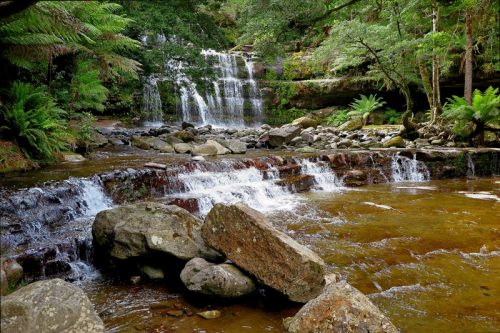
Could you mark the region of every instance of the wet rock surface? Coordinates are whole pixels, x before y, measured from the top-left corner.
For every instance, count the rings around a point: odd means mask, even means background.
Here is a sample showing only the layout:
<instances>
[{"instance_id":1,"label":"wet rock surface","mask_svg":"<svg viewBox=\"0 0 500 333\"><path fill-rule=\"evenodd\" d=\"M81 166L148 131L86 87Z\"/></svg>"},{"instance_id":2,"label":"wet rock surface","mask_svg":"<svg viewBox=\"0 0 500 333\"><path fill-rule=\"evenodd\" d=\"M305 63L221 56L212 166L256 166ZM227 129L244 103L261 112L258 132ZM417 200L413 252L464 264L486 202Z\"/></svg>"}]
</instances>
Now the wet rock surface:
<instances>
[{"instance_id":1,"label":"wet rock surface","mask_svg":"<svg viewBox=\"0 0 500 333\"><path fill-rule=\"evenodd\" d=\"M202 235L207 244L221 252L236 265L255 276L260 282L277 290L287 296L290 300L298 302L306 302L315 297L320 293L324 285L324 263L314 252L296 242L288 236L274 228L264 215L243 204L227 205L217 203L206 217L202 230Z\"/></svg>"},{"instance_id":2,"label":"wet rock surface","mask_svg":"<svg viewBox=\"0 0 500 333\"><path fill-rule=\"evenodd\" d=\"M92 228L95 250L100 255L108 255L113 258L122 260L132 258L144 257L156 253L166 254L184 260L200 257L211 259L217 258L218 254L212 250L208 248L201 237L201 229L202 221L183 209L177 206L153 202L141 203L123 206L101 212L96 217Z\"/></svg>"},{"instance_id":3,"label":"wet rock surface","mask_svg":"<svg viewBox=\"0 0 500 333\"><path fill-rule=\"evenodd\" d=\"M188 262L182 271L180 276L182 281L189 291L210 296L214 296L226 298L236 298L250 294L255 291L255 285L253 281L236 267L233 265L225 263L221 264L213 264L201 258L194 258Z\"/></svg>"},{"instance_id":4,"label":"wet rock surface","mask_svg":"<svg viewBox=\"0 0 500 333\"><path fill-rule=\"evenodd\" d=\"M16 291L2 299L1 316L1 332L24 333L53 332L70 332L93 333L104 332L104 324L94 310L93 306L83 291L72 284L59 279L52 279L33 283Z\"/></svg>"},{"instance_id":5,"label":"wet rock surface","mask_svg":"<svg viewBox=\"0 0 500 333\"><path fill-rule=\"evenodd\" d=\"M313 332L318 333L341 332L372 333L395 333L400 332L381 311L364 295L356 289L345 282L332 282L326 286L321 295L305 304L293 318L288 318L283 322L288 333L298 333Z\"/></svg>"}]
</instances>

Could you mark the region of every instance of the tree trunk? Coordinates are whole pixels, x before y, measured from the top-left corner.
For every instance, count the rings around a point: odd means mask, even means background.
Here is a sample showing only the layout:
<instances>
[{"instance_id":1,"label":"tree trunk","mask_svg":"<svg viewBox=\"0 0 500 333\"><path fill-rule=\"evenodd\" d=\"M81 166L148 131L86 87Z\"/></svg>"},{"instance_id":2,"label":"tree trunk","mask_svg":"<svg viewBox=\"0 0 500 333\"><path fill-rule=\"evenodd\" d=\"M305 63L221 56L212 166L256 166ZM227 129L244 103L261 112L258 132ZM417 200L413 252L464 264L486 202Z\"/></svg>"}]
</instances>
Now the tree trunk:
<instances>
[{"instance_id":1,"label":"tree trunk","mask_svg":"<svg viewBox=\"0 0 500 333\"><path fill-rule=\"evenodd\" d=\"M417 57L417 63L424 90L428 101L430 110L432 110L433 106L433 95L432 97L433 92L431 80L430 76L426 67L421 58Z\"/></svg>"},{"instance_id":2,"label":"tree trunk","mask_svg":"<svg viewBox=\"0 0 500 333\"><path fill-rule=\"evenodd\" d=\"M464 99L470 104L472 104L472 63L473 53L472 55L473 50L472 29L472 12L471 8L467 8L466 13L466 41L465 64L465 76L464 95Z\"/></svg>"},{"instance_id":3,"label":"tree trunk","mask_svg":"<svg viewBox=\"0 0 500 333\"><path fill-rule=\"evenodd\" d=\"M431 123L435 122L437 117L441 112L440 89L440 85L439 78L440 80L439 67L439 56L437 55L433 45L432 66L432 88L433 90L432 99L433 97ZM439 14L437 0L433 0L432 4L433 10L432 22L433 28L433 33L437 33L438 29Z\"/></svg>"}]
</instances>

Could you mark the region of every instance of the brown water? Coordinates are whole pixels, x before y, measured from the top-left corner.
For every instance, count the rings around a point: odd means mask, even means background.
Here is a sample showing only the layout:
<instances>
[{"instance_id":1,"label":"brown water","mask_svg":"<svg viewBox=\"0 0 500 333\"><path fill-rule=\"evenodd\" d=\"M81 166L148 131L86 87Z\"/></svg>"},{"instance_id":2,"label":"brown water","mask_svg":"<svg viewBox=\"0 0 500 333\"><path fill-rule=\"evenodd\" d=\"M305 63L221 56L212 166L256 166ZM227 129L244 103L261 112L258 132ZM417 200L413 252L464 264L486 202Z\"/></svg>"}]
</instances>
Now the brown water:
<instances>
[{"instance_id":1,"label":"brown water","mask_svg":"<svg viewBox=\"0 0 500 333\"><path fill-rule=\"evenodd\" d=\"M340 273L344 278L371 298L403 332L500 332L500 177L476 180L447 180L413 184L392 184L376 185L333 193L314 192L301 195L298 199L304 201L299 210L274 213L271 217L276 226L319 253L329 265L329 269ZM232 304L196 302L163 285L151 284L133 286L129 283L105 281L84 286L111 332L282 332L281 319L295 313L298 308L288 305L266 307L258 301ZM194 313L208 309L222 310L222 318L205 320ZM474 192L483 199L468 197L460 191ZM154 308L156 303L161 303L160 308ZM423 188L409 188L413 185Z\"/></svg>"}]
</instances>

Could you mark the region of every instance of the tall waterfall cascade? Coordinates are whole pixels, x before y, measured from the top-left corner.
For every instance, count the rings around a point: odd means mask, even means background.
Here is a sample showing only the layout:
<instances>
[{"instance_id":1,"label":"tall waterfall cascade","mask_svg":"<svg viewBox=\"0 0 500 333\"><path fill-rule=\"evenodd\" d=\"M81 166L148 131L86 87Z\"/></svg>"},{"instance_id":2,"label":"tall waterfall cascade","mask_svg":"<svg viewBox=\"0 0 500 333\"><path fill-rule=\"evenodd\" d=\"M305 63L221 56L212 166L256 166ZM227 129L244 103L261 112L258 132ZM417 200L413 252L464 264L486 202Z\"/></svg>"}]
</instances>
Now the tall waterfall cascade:
<instances>
[{"instance_id":1,"label":"tall waterfall cascade","mask_svg":"<svg viewBox=\"0 0 500 333\"><path fill-rule=\"evenodd\" d=\"M174 89L172 93L178 96L176 106L180 120L198 125L210 125L220 127L240 128L260 125L263 120L263 105L261 93L257 82L254 78L253 54L238 52L220 52L213 50L202 50L201 54L207 64L206 72L211 74L195 79L188 74L190 67L184 60L166 58L163 74L153 74L145 79L143 91L143 111L147 125L154 126L162 123L162 103L158 87L158 83L162 81L173 81ZM156 40L160 42L165 39L160 36Z\"/></svg>"}]
</instances>

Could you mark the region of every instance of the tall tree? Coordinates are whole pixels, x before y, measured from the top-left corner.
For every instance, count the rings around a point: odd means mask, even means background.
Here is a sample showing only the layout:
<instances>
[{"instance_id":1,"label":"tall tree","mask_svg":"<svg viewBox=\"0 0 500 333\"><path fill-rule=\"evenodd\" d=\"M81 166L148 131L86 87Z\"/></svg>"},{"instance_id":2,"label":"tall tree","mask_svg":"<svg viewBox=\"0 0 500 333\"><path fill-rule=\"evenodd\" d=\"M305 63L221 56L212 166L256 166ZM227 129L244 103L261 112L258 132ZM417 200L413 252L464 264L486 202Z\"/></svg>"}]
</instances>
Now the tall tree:
<instances>
[{"instance_id":1,"label":"tall tree","mask_svg":"<svg viewBox=\"0 0 500 333\"><path fill-rule=\"evenodd\" d=\"M472 103L472 87L473 65L473 46L472 23L472 9L469 5L466 10L466 36L465 59L465 74L464 95L465 101L470 104Z\"/></svg>"}]
</instances>

